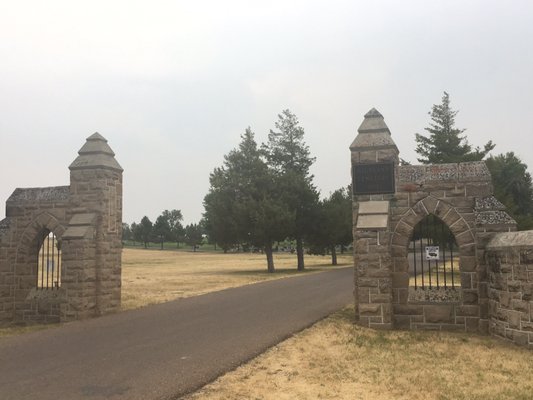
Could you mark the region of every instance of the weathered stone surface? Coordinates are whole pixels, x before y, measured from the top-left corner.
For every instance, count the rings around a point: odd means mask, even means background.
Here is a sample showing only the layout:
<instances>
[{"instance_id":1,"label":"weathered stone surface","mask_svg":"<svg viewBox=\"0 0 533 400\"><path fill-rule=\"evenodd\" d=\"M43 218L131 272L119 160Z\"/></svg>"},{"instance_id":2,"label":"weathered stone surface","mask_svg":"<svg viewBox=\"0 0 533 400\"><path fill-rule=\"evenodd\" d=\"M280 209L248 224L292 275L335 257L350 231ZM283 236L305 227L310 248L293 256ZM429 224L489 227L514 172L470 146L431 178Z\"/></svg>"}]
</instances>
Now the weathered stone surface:
<instances>
[{"instance_id":1,"label":"weathered stone surface","mask_svg":"<svg viewBox=\"0 0 533 400\"><path fill-rule=\"evenodd\" d=\"M389 201L368 201L359 203L359 215L370 214L384 214L389 215Z\"/></svg>"},{"instance_id":2,"label":"weathered stone surface","mask_svg":"<svg viewBox=\"0 0 533 400\"><path fill-rule=\"evenodd\" d=\"M435 214L435 211L438 205L439 201L438 199L432 196L428 196L422 201L424 205L425 210L427 210L427 212L431 214Z\"/></svg>"},{"instance_id":3,"label":"weathered stone surface","mask_svg":"<svg viewBox=\"0 0 533 400\"><path fill-rule=\"evenodd\" d=\"M392 276L392 287L395 288L401 288L408 287L409 281L409 274L406 272L395 272L391 274Z\"/></svg>"},{"instance_id":4,"label":"weathered stone surface","mask_svg":"<svg viewBox=\"0 0 533 400\"><path fill-rule=\"evenodd\" d=\"M405 304L394 304L393 306L393 310L395 314L400 315L423 315L424 308L425 307L421 305Z\"/></svg>"},{"instance_id":5,"label":"weathered stone surface","mask_svg":"<svg viewBox=\"0 0 533 400\"><path fill-rule=\"evenodd\" d=\"M371 229L383 229L387 228L388 222L388 214L384 215L359 215L357 220L357 224L356 229L362 229L366 230Z\"/></svg>"},{"instance_id":6,"label":"weathered stone surface","mask_svg":"<svg viewBox=\"0 0 533 400\"><path fill-rule=\"evenodd\" d=\"M481 197L490 195L492 193L493 189L491 184L486 183L476 184L470 184L466 185L466 196L469 197Z\"/></svg>"},{"instance_id":7,"label":"weathered stone surface","mask_svg":"<svg viewBox=\"0 0 533 400\"><path fill-rule=\"evenodd\" d=\"M473 317L479 317L480 311L479 307L477 306L473 306L463 305L456 308L456 315L458 316Z\"/></svg>"},{"instance_id":8,"label":"weathered stone surface","mask_svg":"<svg viewBox=\"0 0 533 400\"><path fill-rule=\"evenodd\" d=\"M67 240L68 239L82 239L91 235L93 231L93 227L91 226L73 226L66 229L63 239Z\"/></svg>"},{"instance_id":9,"label":"weathered stone surface","mask_svg":"<svg viewBox=\"0 0 533 400\"><path fill-rule=\"evenodd\" d=\"M496 210L492 211L475 212L475 221L476 225L515 225L516 221L507 213L508 212Z\"/></svg>"},{"instance_id":10,"label":"weathered stone surface","mask_svg":"<svg viewBox=\"0 0 533 400\"><path fill-rule=\"evenodd\" d=\"M477 266L477 261L475 256L462 256L460 260L460 265L461 271L466 272L473 272L476 270Z\"/></svg>"},{"instance_id":11,"label":"weathered stone surface","mask_svg":"<svg viewBox=\"0 0 533 400\"><path fill-rule=\"evenodd\" d=\"M505 211L505 206L498 200L493 196L487 196L483 197L475 197L475 210L479 212L487 211L491 211L498 210Z\"/></svg>"},{"instance_id":12,"label":"weathered stone surface","mask_svg":"<svg viewBox=\"0 0 533 400\"><path fill-rule=\"evenodd\" d=\"M89 225L93 225L96 219L97 215L94 213L84 213L80 214L76 214L70 219L69 224L71 226Z\"/></svg>"},{"instance_id":13,"label":"weathered stone surface","mask_svg":"<svg viewBox=\"0 0 533 400\"><path fill-rule=\"evenodd\" d=\"M475 162L466 162L458 164L458 178L462 181L482 181L491 182L491 175L489 169L484 161L477 161Z\"/></svg>"},{"instance_id":14,"label":"weathered stone surface","mask_svg":"<svg viewBox=\"0 0 533 400\"><path fill-rule=\"evenodd\" d=\"M8 207L13 204L17 204L49 202L53 202L57 201L62 202L68 200L70 195L69 186L59 186L55 187L31 188L17 188L6 202Z\"/></svg>"},{"instance_id":15,"label":"weathered stone surface","mask_svg":"<svg viewBox=\"0 0 533 400\"><path fill-rule=\"evenodd\" d=\"M359 304L359 311L361 316L372 316L381 315L381 308L380 304Z\"/></svg>"},{"instance_id":16,"label":"weathered stone surface","mask_svg":"<svg viewBox=\"0 0 533 400\"><path fill-rule=\"evenodd\" d=\"M432 305L430 306L424 306L424 312L425 322L430 323L452 323L452 315L453 307L449 305Z\"/></svg>"},{"instance_id":17,"label":"weathered stone surface","mask_svg":"<svg viewBox=\"0 0 533 400\"><path fill-rule=\"evenodd\" d=\"M437 288L419 288L409 287L409 302L433 302L437 303L448 302L460 302L462 299L461 295L461 291L451 288L443 288L445 287Z\"/></svg>"},{"instance_id":18,"label":"weathered stone surface","mask_svg":"<svg viewBox=\"0 0 533 400\"><path fill-rule=\"evenodd\" d=\"M95 133L87 139L87 143L80 149L78 157L73 161L69 167L70 170L104 169L108 169L119 172L123 172L123 170L114 157L114 154L107 144L107 140L97 133Z\"/></svg>"}]
</instances>

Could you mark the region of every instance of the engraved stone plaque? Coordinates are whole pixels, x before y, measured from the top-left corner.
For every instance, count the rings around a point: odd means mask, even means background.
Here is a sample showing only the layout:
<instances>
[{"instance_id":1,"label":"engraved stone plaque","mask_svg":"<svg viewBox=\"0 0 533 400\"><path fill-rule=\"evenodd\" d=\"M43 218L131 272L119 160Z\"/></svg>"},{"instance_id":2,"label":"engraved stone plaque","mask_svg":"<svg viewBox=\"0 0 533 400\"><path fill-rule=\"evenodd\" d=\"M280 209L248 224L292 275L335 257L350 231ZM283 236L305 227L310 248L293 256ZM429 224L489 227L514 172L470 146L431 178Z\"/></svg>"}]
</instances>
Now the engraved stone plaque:
<instances>
[{"instance_id":1,"label":"engraved stone plaque","mask_svg":"<svg viewBox=\"0 0 533 400\"><path fill-rule=\"evenodd\" d=\"M386 194L395 192L395 185L394 164L389 162L384 163L356 164L352 166L353 191L354 195L377 194Z\"/></svg>"}]
</instances>

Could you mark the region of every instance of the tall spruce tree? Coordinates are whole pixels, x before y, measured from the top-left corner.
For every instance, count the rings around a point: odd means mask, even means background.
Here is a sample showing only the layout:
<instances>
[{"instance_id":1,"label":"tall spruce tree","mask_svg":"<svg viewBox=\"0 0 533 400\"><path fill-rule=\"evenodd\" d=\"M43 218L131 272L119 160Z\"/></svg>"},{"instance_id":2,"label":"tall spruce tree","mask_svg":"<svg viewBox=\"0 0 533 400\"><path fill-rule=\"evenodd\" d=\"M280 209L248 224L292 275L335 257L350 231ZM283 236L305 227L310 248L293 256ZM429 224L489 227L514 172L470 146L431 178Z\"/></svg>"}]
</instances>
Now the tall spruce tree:
<instances>
[{"instance_id":1,"label":"tall spruce tree","mask_svg":"<svg viewBox=\"0 0 533 400\"><path fill-rule=\"evenodd\" d=\"M419 134L415 134L415 140L417 144L416 151L421 157L417 161L426 164L452 163L482 160L495 146L491 141L487 142L481 150L478 146L474 150L466 138L462 135L465 129L459 129L455 127L455 117L458 112L450 108L450 103L449 94L444 91L441 104L433 105L432 109L429 113L432 122L425 130L429 133L428 137Z\"/></svg>"},{"instance_id":2,"label":"tall spruce tree","mask_svg":"<svg viewBox=\"0 0 533 400\"><path fill-rule=\"evenodd\" d=\"M224 157L224 163L222 167L216 168L210 177L210 189L204 200L205 213L204 217L210 233L220 245L245 244L262 248L265 252L267 260L267 268L269 272L274 272L273 249L273 243L287 237L289 231L287 221L293 220L290 211L280 196L280 184L276 181L277 177L270 169L265 162L254 138L253 133L249 127L241 137L241 141L238 148L233 150Z\"/></svg>"},{"instance_id":3,"label":"tall spruce tree","mask_svg":"<svg viewBox=\"0 0 533 400\"><path fill-rule=\"evenodd\" d=\"M300 126L297 117L287 109L278 115L278 120L275 124L276 130L270 130L267 143L263 145L262 149L267 159L268 163L278 175L279 179L282 198L289 208L293 215L293 220L288 224L292 227L290 236L296 240L297 260L297 270L304 270L304 253L303 242L313 220L313 213L318 202L318 193L312 182L313 177L309 171L316 158L311 157L309 149L304 140L304 129Z\"/></svg>"}]
</instances>

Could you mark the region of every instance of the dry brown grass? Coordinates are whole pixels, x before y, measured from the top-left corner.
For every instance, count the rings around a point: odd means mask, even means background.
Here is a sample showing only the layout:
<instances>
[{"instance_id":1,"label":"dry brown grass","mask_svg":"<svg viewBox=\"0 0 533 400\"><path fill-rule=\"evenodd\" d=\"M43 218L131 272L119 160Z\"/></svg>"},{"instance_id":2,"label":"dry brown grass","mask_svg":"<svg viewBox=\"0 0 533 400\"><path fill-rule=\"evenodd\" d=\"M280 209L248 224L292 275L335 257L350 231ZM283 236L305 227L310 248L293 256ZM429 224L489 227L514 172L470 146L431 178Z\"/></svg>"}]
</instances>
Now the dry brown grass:
<instances>
[{"instance_id":1,"label":"dry brown grass","mask_svg":"<svg viewBox=\"0 0 533 400\"><path fill-rule=\"evenodd\" d=\"M52 328L58 325L45 325L39 324L41 325L18 326L12 326L0 328L0 338L5 337L26 333L41 330Z\"/></svg>"},{"instance_id":2,"label":"dry brown grass","mask_svg":"<svg viewBox=\"0 0 533 400\"><path fill-rule=\"evenodd\" d=\"M179 251L169 251L130 249L124 249L122 267L122 309L129 309L137 308L149 304L160 303L179 298L194 296L231 287L235 287L266 280L275 279L303 274L296 270L296 254L282 253L273 255L277 272L273 274L266 272L266 260L264 255L236 253L227 254ZM330 257L314 256L305 256L306 273L328 270L333 268L330 264ZM350 265L353 261L350 253L339 257L339 266Z\"/></svg>"},{"instance_id":3,"label":"dry brown grass","mask_svg":"<svg viewBox=\"0 0 533 400\"><path fill-rule=\"evenodd\" d=\"M425 285L428 286L430 281L430 274L432 284L435 285L439 282L440 286L444 286L445 281L447 287L461 287L460 276L459 257L454 257L454 261L453 263L449 260L444 263L440 260L438 267L434 265L431 266L430 271L425 270L423 274L419 272L415 278L415 276L411 276L408 284L414 288L416 280L418 286L422 286L422 278L424 278ZM452 265L456 266L455 267L452 280Z\"/></svg>"},{"instance_id":4,"label":"dry brown grass","mask_svg":"<svg viewBox=\"0 0 533 400\"><path fill-rule=\"evenodd\" d=\"M442 332L412 332L396 331L380 332L355 326L352 320L353 308L348 308L322 321L273 348L250 362L227 374L190 396L185 400L260 399L405 399L415 400L478 399L533 399L533 353L488 337Z\"/></svg>"}]
</instances>

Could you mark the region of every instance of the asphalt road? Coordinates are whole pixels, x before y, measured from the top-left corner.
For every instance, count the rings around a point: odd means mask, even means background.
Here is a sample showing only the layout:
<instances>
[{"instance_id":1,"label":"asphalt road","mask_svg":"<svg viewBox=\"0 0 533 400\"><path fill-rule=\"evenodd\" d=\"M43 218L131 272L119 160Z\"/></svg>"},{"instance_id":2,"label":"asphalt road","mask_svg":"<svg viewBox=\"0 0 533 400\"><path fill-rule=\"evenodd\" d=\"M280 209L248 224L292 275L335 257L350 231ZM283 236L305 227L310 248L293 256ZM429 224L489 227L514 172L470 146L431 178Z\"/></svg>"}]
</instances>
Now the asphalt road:
<instances>
[{"instance_id":1,"label":"asphalt road","mask_svg":"<svg viewBox=\"0 0 533 400\"><path fill-rule=\"evenodd\" d=\"M353 301L353 268L345 268L337 270L239 287L85 321L71 323L59 328L0 339L0 400L57 400L100 399L127 400L175 399L198 388L283 340Z\"/></svg>"}]
</instances>

